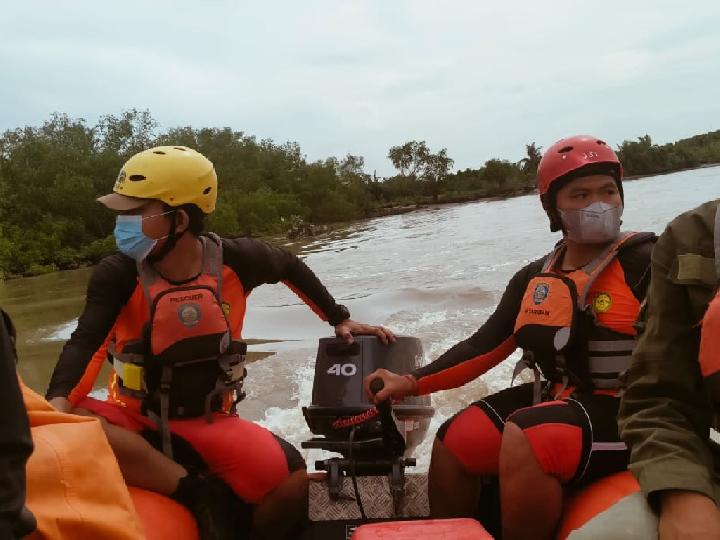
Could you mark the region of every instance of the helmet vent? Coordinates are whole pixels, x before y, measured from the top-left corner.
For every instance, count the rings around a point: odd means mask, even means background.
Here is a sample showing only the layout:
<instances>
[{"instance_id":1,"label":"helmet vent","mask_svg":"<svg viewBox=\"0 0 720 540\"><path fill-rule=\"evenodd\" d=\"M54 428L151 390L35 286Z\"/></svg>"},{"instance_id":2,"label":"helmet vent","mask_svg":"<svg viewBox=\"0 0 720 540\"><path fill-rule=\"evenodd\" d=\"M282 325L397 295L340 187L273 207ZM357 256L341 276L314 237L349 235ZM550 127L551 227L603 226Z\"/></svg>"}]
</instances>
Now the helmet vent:
<instances>
[{"instance_id":1,"label":"helmet vent","mask_svg":"<svg viewBox=\"0 0 720 540\"><path fill-rule=\"evenodd\" d=\"M208 187L204 189L203 192L204 195L208 195L212 190L212 187Z\"/></svg>"},{"instance_id":2,"label":"helmet vent","mask_svg":"<svg viewBox=\"0 0 720 540\"><path fill-rule=\"evenodd\" d=\"M563 153L567 153L573 150L574 147L572 146L566 146L557 151L561 154Z\"/></svg>"},{"instance_id":3,"label":"helmet vent","mask_svg":"<svg viewBox=\"0 0 720 540\"><path fill-rule=\"evenodd\" d=\"M158 150L153 151L154 154L163 155L167 154L166 153L166 152Z\"/></svg>"},{"instance_id":4,"label":"helmet vent","mask_svg":"<svg viewBox=\"0 0 720 540\"><path fill-rule=\"evenodd\" d=\"M144 175L140 175L134 174L136 175L131 175L129 178L130 181L141 181L146 180L146 177Z\"/></svg>"},{"instance_id":5,"label":"helmet vent","mask_svg":"<svg viewBox=\"0 0 720 540\"><path fill-rule=\"evenodd\" d=\"M182 151L185 151L186 149L182 147L173 147L174 149Z\"/></svg>"},{"instance_id":6,"label":"helmet vent","mask_svg":"<svg viewBox=\"0 0 720 540\"><path fill-rule=\"evenodd\" d=\"M596 141L598 145L604 146L608 146L606 142L601 140L598 140Z\"/></svg>"}]
</instances>

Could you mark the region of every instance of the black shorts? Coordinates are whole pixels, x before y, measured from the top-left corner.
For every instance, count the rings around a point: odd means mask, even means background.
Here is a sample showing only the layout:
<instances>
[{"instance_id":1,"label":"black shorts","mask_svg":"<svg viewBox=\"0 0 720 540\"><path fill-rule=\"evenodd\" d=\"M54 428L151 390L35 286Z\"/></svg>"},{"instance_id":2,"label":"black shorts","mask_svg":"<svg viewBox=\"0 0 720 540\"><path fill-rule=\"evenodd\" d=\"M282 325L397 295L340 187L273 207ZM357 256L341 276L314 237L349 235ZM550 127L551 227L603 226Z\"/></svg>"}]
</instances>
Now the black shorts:
<instances>
[{"instance_id":1,"label":"black shorts","mask_svg":"<svg viewBox=\"0 0 720 540\"><path fill-rule=\"evenodd\" d=\"M438 432L438 436L449 450L457 457L469 472L485 476L496 476L501 436L506 421L512 421L523 430L543 470L557 477L564 484L581 485L626 468L629 456L628 448L618 438L616 418L620 399L614 396L577 393L566 399L541 403L533 406L533 383L528 383L498 392L468 406L443 424Z\"/></svg>"}]
</instances>

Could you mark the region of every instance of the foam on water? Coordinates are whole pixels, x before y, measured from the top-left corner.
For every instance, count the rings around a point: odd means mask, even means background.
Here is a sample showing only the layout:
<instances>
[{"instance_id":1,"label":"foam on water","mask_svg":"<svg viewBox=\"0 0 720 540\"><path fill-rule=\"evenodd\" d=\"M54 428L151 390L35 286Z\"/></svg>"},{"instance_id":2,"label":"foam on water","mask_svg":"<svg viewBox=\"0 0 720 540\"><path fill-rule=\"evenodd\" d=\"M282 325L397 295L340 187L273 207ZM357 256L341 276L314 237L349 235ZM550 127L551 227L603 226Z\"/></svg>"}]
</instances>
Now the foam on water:
<instances>
[{"instance_id":1,"label":"foam on water","mask_svg":"<svg viewBox=\"0 0 720 540\"><path fill-rule=\"evenodd\" d=\"M348 305L355 320L388 326L397 332L421 338L428 362L477 330L492 312L514 271L549 251L560 236L548 233L547 220L534 194L502 201L486 201L430 209L357 223L318 238L305 245L291 244L337 299ZM247 399L239 406L242 416L259 422L299 447L301 441L311 437L299 407L310 403L316 340L332 331L282 285L259 287L250 297L243 335L248 338L279 339L283 342L253 346L254 350L276 351L275 355L248 366ZM659 233L673 216L720 195L719 168L684 172L629 182L625 184L626 210L623 217L626 230L651 230ZM436 411L428 436L416 453L421 468L427 467L433 435L442 422L467 404L508 386L518 352L513 356L466 386L434 394L431 399ZM37 291L37 311L29 313L33 303L23 299L22 306L29 306L26 321L40 319L24 342L66 341L76 326L75 309L46 321L36 314L56 314L45 303L47 282L41 289ZM28 294L36 282L17 280L4 284L6 299ZM56 280L69 279L75 274L59 273ZM47 374L35 384L40 388L47 384ZM309 464L320 456L306 453Z\"/></svg>"},{"instance_id":2,"label":"foam on water","mask_svg":"<svg viewBox=\"0 0 720 540\"><path fill-rule=\"evenodd\" d=\"M547 252L559 237L547 233L546 217L540 209L535 195L505 201L483 202L424 211L368 221L339 234L316 240L304 253L305 259L338 298L345 299L356 320L385 324L398 333L417 336L422 340L428 362L471 334L489 317L513 272ZM672 217L704 201L720 196L715 179L719 172L715 171L693 171L627 183L625 189L628 206L624 218L628 230L652 230L659 233ZM255 367L256 374L274 381L275 395L290 393L295 397L290 408L272 406L261 415L261 423L297 445L311 436L298 406L310 404L314 353L311 349L286 381L272 366L261 363ZM434 433L443 421L468 404L509 385L515 363L521 355L516 351L510 358L463 387L433 394L432 403L436 410L427 438L415 452L420 470L427 468ZM294 328L306 334L301 345L312 347L314 338L325 334L310 319ZM278 309L261 315L256 328L250 320L250 329L268 328L267 322L271 317L281 333L285 316ZM292 363L297 351L290 347L277 354L277 360ZM255 301L263 306L276 292L266 288ZM637 201L643 201L644 209L654 200L654 212L633 208ZM307 454L309 465L318 457ZM688 190L687 181L696 185ZM526 372L521 379L531 380Z\"/></svg>"},{"instance_id":3,"label":"foam on water","mask_svg":"<svg viewBox=\"0 0 720 540\"><path fill-rule=\"evenodd\" d=\"M77 327L78 319L76 318L48 329L44 328L39 330L37 333L42 337L38 338L43 341L67 341L70 337L72 333Z\"/></svg>"},{"instance_id":4,"label":"foam on water","mask_svg":"<svg viewBox=\"0 0 720 540\"><path fill-rule=\"evenodd\" d=\"M315 349L299 350L290 348L282 350L269 359L249 365L248 386L251 390L241 412L245 417L252 417L254 412L257 416L252 418L289 441L299 448L301 442L312 436L304 421L300 407L311 402L312 382L313 381ZM492 311L493 296L480 289L469 289L466 294L477 302L474 309L463 309L458 304L452 309L441 309L445 306L431 294L421 310L403 310L395 313L382 322L400 334L413 335L420 338L425 349L426 361L431 361L460 340L470 335ZM514 365L520 355L514 354L511 358L495 367L482 377L462 387L433 395L431 399L436 411L426 438L414 453L418 460L417 470L426 470L429 464L433 435L442 422L457 412L461 407L479 399L488 393L496 391L508 386ZM316 450L301 450L312 469L315 460L329 457L329 453ZM292 403L290 407L269 404L275 400L285 401L287 396ZM268 403L268 408L249 406L257 400Z\"/></svg>"}]
</instances>

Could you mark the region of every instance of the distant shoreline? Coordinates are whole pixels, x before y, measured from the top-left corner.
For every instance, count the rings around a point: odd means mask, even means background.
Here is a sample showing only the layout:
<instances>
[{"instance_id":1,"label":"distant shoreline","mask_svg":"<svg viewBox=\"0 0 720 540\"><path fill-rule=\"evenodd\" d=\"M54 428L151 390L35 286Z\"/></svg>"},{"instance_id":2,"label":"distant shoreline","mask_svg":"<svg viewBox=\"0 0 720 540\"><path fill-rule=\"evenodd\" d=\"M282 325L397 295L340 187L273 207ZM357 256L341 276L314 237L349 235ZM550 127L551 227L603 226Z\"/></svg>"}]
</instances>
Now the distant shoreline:
<instances>
[{"instance_id":1,"label":"distant shoreline","mask_svg":"<svg viewBox=\"0 0 720 540\"><path fill-rule=\"evenodd\" d=\"M503 195L487 196L459 196L455 198L449 197L450 200L441 200L437 202L419 202L415 204L391 207L382 207L376 210L372 215L365 219L405 214L422 209L474 202L483 201L487 202L503 200L538 192L535 188L531 189L520 189ZM663 176L680 172L703 169L707 168L720 167L720 163L715 163L711 164L705 164L698 166L666 171L657 173L626 176L623 178L623 182L638 180L651 177ZM297 239L307 238L311 238L312 234L306 237L300 237ZM337 224L328 224L332 227Z\"/></svg>"},{"instance_id":2,"label":"distant shoreline","mask_svg":"<svg viewBox=\"0 0 720 540\"><path fill-rule=\"evenodd\" d=\"M280 244L288 242L299 243L306 240L327 234L351 223L384 217L400 215L431 208L442 208L448 206L482 201L487 202L499 201L536 193L536 189L522 188L502 195L486 196L479 196L470 194L444 197L441 196L437 202L431 201L421 201L411 204L376 208L369 216L357 220L337 222L320 225L308 224L308 229L314 229L314 234L301 234L292 238L285 235L270 235L257 237L271 243ZM625 176L622 181L632 181L650 177L663 176L680 172L709 168L720 167L720 163L713 163L698 166L650 174ZM15 275L5 276L3 280L12 280L22 278L27 279L47 274L40 274L36 276L29 276ZM94 264L85 264L73 269L55 270L47 273L52 273L90 268Z\"/></svg>"}]
</instances>

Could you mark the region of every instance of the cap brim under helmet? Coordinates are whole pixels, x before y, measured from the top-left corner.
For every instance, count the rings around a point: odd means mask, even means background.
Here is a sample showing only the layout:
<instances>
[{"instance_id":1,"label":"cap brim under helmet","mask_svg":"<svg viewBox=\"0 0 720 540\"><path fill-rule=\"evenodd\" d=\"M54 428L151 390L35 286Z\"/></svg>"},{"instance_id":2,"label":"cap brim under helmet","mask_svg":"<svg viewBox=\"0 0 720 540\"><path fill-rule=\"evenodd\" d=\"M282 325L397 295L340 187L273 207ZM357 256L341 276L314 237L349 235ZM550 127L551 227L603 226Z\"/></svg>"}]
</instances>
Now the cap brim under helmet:
<instances>
[{"instance_id":1,"label":"cap brim under helmet","mask_svg":"<svg viewBox=\"0 0 720 540\"><path fill-rule=\"evenodd\" d=\"M115 211L127 211L139 208L149 203L149 199L140 198L123 195L116 193L110 193L112 194L105 195L98 198L96 200L108 208Z\"/></svg>"}]
</instances>

